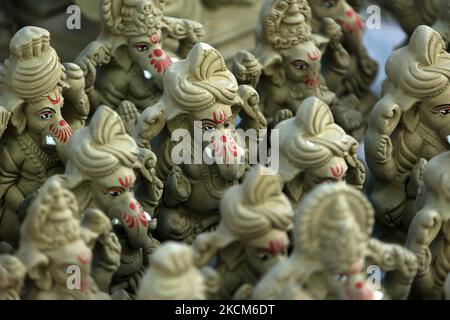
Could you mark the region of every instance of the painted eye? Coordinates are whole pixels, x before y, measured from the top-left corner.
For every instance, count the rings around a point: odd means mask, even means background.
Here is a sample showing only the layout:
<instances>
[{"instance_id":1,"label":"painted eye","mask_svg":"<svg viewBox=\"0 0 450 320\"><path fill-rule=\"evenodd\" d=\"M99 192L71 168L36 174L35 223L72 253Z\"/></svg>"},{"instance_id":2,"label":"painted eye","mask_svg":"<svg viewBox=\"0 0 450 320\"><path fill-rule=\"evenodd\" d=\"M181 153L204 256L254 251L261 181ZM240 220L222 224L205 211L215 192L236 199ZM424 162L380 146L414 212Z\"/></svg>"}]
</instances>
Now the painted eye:
<instances>
[{"instance_id":1,"label":"painted eye","mask_svg":"<svg viewBox=\"0 0 450 320\"><path fill-rule=\"evenodd\" d=\"M224 125L224 128L228 129L228 128L232 127L231 126L230 122L226 122Z\"/></svg>"},{"instance_id":2,"label":"painted eye","mask_svg":"<svg viewBox=\"0 0 450 320\"><path fill-rule=\"evenodd\" d=\"M214 131L216 128L212 126L205 126L204 125L203 130L208 131Z\"/></svg>"},{"instance_id":3,"label":"painted eye","mask_svg":"<svg viewBox=\"0 0 450 320\"><path fill-rule=\"evenodd\" d=\"M40 118L43 120L48 120L52 118L53 118L53 113L50 111L44 111L46 112L42 112L40 115Z\"/></svg>"},{"instance_id":4,"label":"painted eye","mask_svg":"<svg viewBox=\"0 0 450 320\"><path fill-rule=\"evenodd\" d=\"M432 112L437 114L438 113L442 115L449 115L450 113L450 105L441 105L436 107L435 107Z\"/></svg>"},{"instance_id":5,"label":"painted eye","mask_svg":"<svg viewBox=\"0 0 450 320\"><path fill-rule=\"evenodd\" d=\"M148 51L149 47L147 44L138 44L134 45L134 47L135 48L140 52Z\"/></svg>"},{"instance_id":6,"label":"painted eye","mask_svg":"<svg viewBox=\"0 0 450 320\"><path fill-rule=\"evenodd\" d=\"M306 70L308 68L308 64L302 61L298 60L293 62L292 61L292 65L297 69L302 70Z\"/></svg>"},{"instance_id":7,"label":"painted eye","mask_svg":"<svg viewBox=\"0 0 450 320\"><path fill-rule=\"evenodd\" d=\"M110 188L112 189L108 189L104 190L104 194L106 194L112 197L117 197L121 195L123 191L124 190L122 190L118 188Z\"/></svg>"}]
</instances>

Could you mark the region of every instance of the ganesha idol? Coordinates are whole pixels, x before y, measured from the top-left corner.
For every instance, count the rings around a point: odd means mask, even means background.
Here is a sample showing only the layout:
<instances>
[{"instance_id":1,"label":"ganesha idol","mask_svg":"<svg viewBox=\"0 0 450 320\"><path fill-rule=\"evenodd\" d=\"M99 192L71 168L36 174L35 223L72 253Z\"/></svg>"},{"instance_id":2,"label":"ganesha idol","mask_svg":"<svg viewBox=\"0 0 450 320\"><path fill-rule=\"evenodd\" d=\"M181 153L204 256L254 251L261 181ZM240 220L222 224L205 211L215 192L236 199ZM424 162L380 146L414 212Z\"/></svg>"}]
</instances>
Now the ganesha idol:
<instances>
[{"instance_id":1,"label":"ganesha idol","mask_svg":"<svg viewBox=\"0 0 450 320\"><path fill-rule=\"evenodd\" d=\"M244 174L246 167L244 143L235 130L235 120L239 111L257 110L258 96L252 88L247 86L238 86L236 79L226 67L224 59L217 50L204 43L198 43L192 50L186 59L174 63L167 72L164 79L165 94L157 105L147 108L140 118L135 133L135 138L140 146L148 146L150 140L159 135L160 142L157 146L158 163L157 172L159 177L165 181L163 203L155 213L158 220L157 235L160 240L170 239L191 242L198 234L214 227L219 221L219 203L226 189L239 182Z\"/></svg>"},{"instance_id":2,"label":"ganesha idol","mask_svg":"<svg viewBox=\"0 0 450 320\"><path fill-rule=\"evenodd\" d=\"M103 29L97 40L88 45L76 60L85 73L89 98L93 106L107 105L118 111L121 117L133 123L137 118L136 110L142 110L158 101L162 93L163 75L177 57L184 58L193 46L204 33L203 26L195 21L164 16L163 10L165 3L161 0L101 0L100 6ZM164 42L169 39L178 41L178 49L173 53L166 51ZM120 105L124 101L128 101L133 104Z\"/></svg>"},{"instance_id":3,"label":"ganesha idol","mask_svg":"<svg viewBox=\"0 0 450 320\"><path fill-rule=\"evenodd\" d=\"M263 114L267 117L268 126L272 128L282 121L293 116L297 111L302 101L308 97L315 96L319 98L329 105L335 117L337 123L349 132L359 129L362 125L362 116L357 108L358 100L354 95L340 101L333 92L327 87L325 79L321 74L323 52L316 43L311 30L311 22L312 16L311 9L306 0L265 0L262 7L256 34L256 48L251 52L262 66L262 72L259 83L256 87L261 96ZM241 70L238 76L241 81L241 74L245 75L245 70ZM246 63L234 62L245 67Z\"/></svg>"},{"instance_id":4,"label":"ganesha idol","mask_svg":"<svg viewBox=\"0 0 450 320\"><path fill-rule=\"evenodd\" d=\"M406 232L416 210L412 205L417 196L418 178L423 166L420 158L428 160L446 151L450 134L449 116L450 112L449 100L450 92L450 56L445 50L445 44L437 32L426 26L420 26L414 31L408 46L395 51L388 61L386 67L387 79L384 84L384 96L376 105L370 117L368 130L365 141L366 158L372 177L369 194L378 218L386 224Z\"/></svg>"},{"instance_id":5,"label":"ganesha idol","mask_svg":"<svg viewBox=\"0 0 450 320\"><path fill-rule=\"evenodd\" d=\"M251 294L252 288L266 272L279 262L286 259L289 246L288 232L292 228L293 210L288 198L282 193L282 186L277 175L268 168L258 165L252 168L246 176L242 184L231 187L226 191L221 203L221 222L215 231L199 235L193 245L195 252L195 261L198 266L204 266L214 260L215 269L218 273L220 278L218 289L209 298L222 299L247 299Z\"/></svg>"},{"instance_id":6,"label":"ganesha idol","mask_svg":"<svg viewBox=\"0 0 450 320\"><path fill-rule=\"evenodd\" d=\"M39 188L51 175L63 171L63 164L66 160L66 147L74 129L83 126L89 112L89 104L84 89L84 77L79 67L73 64L61 64L57 54L50 44L50 35L47 30L36 27L24 27L15 34L11 41L9 59L5 60L0 69L0 104L7 113L7 120L2 125L5 130L0 145L0 201L1 205L0 218L0 239L8 241L13 245L17 244L19 233L18 209L24 199Z\"/></svg>"},{"instance_id":7,"label":"ganesha idol","mask_svg":"<svg viewBox=\"0 0 450 320\"><path fill-rule=\"evenodd\" d=\"M285 184L284 191L292 203L296 207L303 197L319 184L340 182L344 181L358 189L362 189L365 178L365 168L357 154L358 142L334 122L333 116L328 106L322 101L315 97L308 97L301 105L295 117L282 122L275 127L279 134L280 143L279 148L279 174Z\"/></svg>"},{"instance_id":8,"label":"ganesha idol","mask_svg":"<svg viewBox=\"0 0 450 320\"><path fill-rule=\"evenodd\" d=\"M109 281L103 280L102 284L111 282L111 291L125 290L131 294L135 293L141 277L144 273L149 261L149 257L159 244L150 234L153 224L150 215L144 208L144 204L136 199L146 171L151 177L152 168L146 169L147 161L150 157L145 152L141 152L131 136L127 135L123 124L117 113L107 106L100 106L95 113L88 126L75 132L69 143L68 150L68 161L66 167L65 174L59 177L63 185L75 194L79 206L82 211L90 208L98 209L105 213L111 221L122 250L120 260L120 266ZM157 203L162 193L156 187L144 196L148 198L154 198ZM108 290L101 285L101 289Z\"/></svg>"},{"instance_id":9,"label":"ganesha idol","mask_svg":"<svg viewBox=\"0 0 450 320\"><path fill-rule=\"evenodd\" d=\"M323 184L309 193L295 213L294 220L294 247L290 256L273 267L255 287L252 298L260 300L267 299L330 300L328 299L349 300L407 299L411 284L417 272L417 260L414 254L401 246L383 243L371 237L374 223L374 211L366 197L359 191L343 183ZM372 273L370 266L387 273L383 279L379 278L378 289L368 276Z\"/></svg>"},{"instance_id":10,"label":"ganesha idol","mask_svg":"<svg viewBox=\"0 0 450 320\"><path fill-rule=\"evenodd\" d=\"M62 186L58 179L50 178L43 186L32 203L21 227L21 236L19 249L17 255L26 270L26 280L22 295L23 299L44 300L76 300L109 299L107 291L103 292L99 289L92 270L100 265L104 267L102 271L103 278L117 269L120 256L120 246L117 242L117 238L111 239L111 223L100 210L81 211L73 194ZM97 242L106 240L113 249L106 260L106 255L93 257L92 250Z\"/></svg>"}]
</instances>

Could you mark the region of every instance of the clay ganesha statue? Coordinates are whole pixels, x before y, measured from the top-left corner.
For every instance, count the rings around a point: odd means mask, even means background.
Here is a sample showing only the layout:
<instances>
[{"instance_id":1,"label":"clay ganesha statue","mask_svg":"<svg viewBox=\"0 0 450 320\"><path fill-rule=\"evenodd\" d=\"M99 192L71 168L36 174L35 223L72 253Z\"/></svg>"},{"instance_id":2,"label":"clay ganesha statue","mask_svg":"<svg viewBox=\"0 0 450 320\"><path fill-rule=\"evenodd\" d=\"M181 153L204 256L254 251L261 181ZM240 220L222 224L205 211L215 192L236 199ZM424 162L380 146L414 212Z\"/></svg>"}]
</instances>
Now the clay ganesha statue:
<instances>
[{"instance_id":1,"label":"clay ganesha statue","mask_svg":"<svg viewBox=\"0 0 450 320\"><path fill-rule=\"evenodd\" d=\"M419 267L418 274L413 284L412 291L413 298L438 299L444 298L444 284L447 275L450 271L450 216L449 212L450 204L450 177L448 173L448 169L450 164L450 152L446 152L437 156L428 162L423 173L423 182L420 187L416 204L418 210L413 219L410 226L405 246L416 254L419 262Z\"/></svg>"},{"instance_id":2,"label":"clay ganesha statue","mask_svg":"<svg viewBox=\"0 0 450 320\"><path fill-rule=\"evenodd\" d=\"M194 21L167 17L163 15L164 1L160 0L101 0L101 11L103 30L98 39L90 44L78 57L76 61L81 66L85 73L87 81L87 91L92 105L97 106L104 104L116 109L124 120L128 120L133 125L137 119L136 108L142 110L158 101L161 95L163 75L173 62L173 54L166 51L163 46L166 37L180 41L179 50L175 53L180 57L185 57L192 47L204 33L202 25ZM125 100L129 101L122 105Z\"/></svg>"},{"instance_id":3,"label":"clay ganesha statue","mask_svg":"<svg viewBox=\"0 0 450 320\"><path fill-rule=\"evenodd\" d=\"M66 187L73 191L82 210L93 208L99 209L106 214L113 224L114 231L118 236L122 250L120 267L114 275L111 281L112 291L123 289L134 294L140 279L148 265L149 257L159 243L149 235L154 226L150 216L153 212L153 208L147 207L148 213L144 210L143 206L136 198L139 187L145 177L150 177L155 168L146 167L149 163L147 158L154 158L150 151L146 152L141 152L132 138L126 134L123 124L117 113L108 107L102 105L96 111L88 126L77 131L69 142L68 151L69 160L66 167L65 175L60 177ZM157 186L153 186L144 197L153 199L157 204L161 196L161 191ZM107 289L100 284L101 289ZM160 180L154 179L155 183Z\"/></svg>"},{"instance_id":4,"label":"clay ganesha statue","mask_svg":"<svg viewBox=\"0 0 450 320\"><path fill-rule=\"evenodd\" d=\"M19 236L19 225L17 210L24 199L31 193L35 191L52 175L63 171L63 164L66 160L66 147L73 131L83 126L89 112L89 104L84 89L84 77L79 67L73 64L62 65L55 50L50 45L50 33L39 27L24 27L15 34L11 41L11 50L9 59L5 60L0 69L0 102L2 119L1 130L6 129L0 142L0 202L3 209L0 213L0 240L6 240L16 247Z\"/></svg>"},{"instance_id":5,"label":"clay ganesha statue","mask_svg":"<svg viewBox=\"0 0 450 320\"><path fill-rule=\"evenodd\" d=\"M413 253L400 246L381 243L371 237L374 220L373 208L361 192L342 183L321 185L308 194L295 214L294 221L294 249L288 259L278 264L267 273L255 288L252 299L331 299L370 300L383 298L383 292L387 298L398 299L407 298L412 281L417 271L417 261ZM373 265L388 273L383 281L384 289L368 286L366 268Z\"/></svg>"},{"instance_id":6,"label":"clay ganesha statue","mask_svg":"<svg viewBox=\"0 0 450 320\"><path fill-rule=\"evenodd\" d=\"M243 299L250 297L251 289L268 270L280 261L286 258L289 245L289 238L287 233L292 226L293 210L288 199L283 193L279 177L269 169L257 165L245 177L243 184L232 187L226 191L221 201L221 221L216 231L199 235L194 243L197 265L202 266L206 265L217 255L216 269L220 277L220 285L217 292L211 297L218 299Z\"/></svg>"},{"instance_id":7,"label":"clay ganesha statue","mask_svg":"<svg viewBox=\"0 0 450 320\"><path fill-rule=\"evenodd\" d=\"M359 189L362 189L365 177L365 169L357 154L358 144L354 138L346 134L344 130L335 123L331 112L327 105L315 96L305 99L299 108L295 117L282 122L275 127L279 134L279 173L285 184L284 191L294 205L295 208L304 195L313 189L316 185L329 182L338 182L345 181Z\"/></svg>"},{"instance_id":8,"label":"clay ganesha statue","mask_svg":"<svg viewBox=\"0 0 450 320\"><path fill-rule=\"evenodd\" d=\"M262 73L257 90L261 94L262 110L267 119L268 126L272 128L277 124L295 114L301 102L308 97L315 96L321 99L331 107L337 121L345 130L350 131L360 128L362 124L362 116L356 108L357 98L353 96L345 102L338 100L335 94L328 89L324 79L321 75L321 64L322 52L315 44L311 31L311 23L312 15L311 10L306 0L266 0L263 4L257 29L257 45L253 54L262 66ZM242 70L241 74L246 74Z\"/></svg>"},{"instance_id":9,"label":"clay ganesha statue","mask_svg":"<svg viewBox=\"0 0 450 320\"><path fill-rule=\"evenodd\" d=\"M409 203L414 201L417 193L417 181L415 172L420 172L420 158L428 160L448 149L448 137L450 133L449 115L450 77L450 56L445 50L444 43L438 33L426 26L419 26L412 35L408 46L395 51L386 65L387 79L384 84L384 97L376 104L369 121L369 126L365 141L365 149L367 162L372 175L371 189L369 193L378 218L385 223L407 231L414 211L409 209Z\"/></svg>"},{"instance_id":10,"label":"clay ganesha statue","mask_svg":"<svg viewBox=\"0 0 450 320\"><path fill-rule=\"evenodd\" d=\"M118 268L120 256L120 244L107 259L93 259L92 250L97 241L105 237L109 239L112 225L107 217L101 212L97 210L92 210L85 212L80 211L76 200L73 194L62 186L58 179L51 178L46 183L32 203L21 227L21 236L20 245L17 255L26 268L27 276L26 286L24 292L24 299L43 300L76 300L109 299L107 293L99 290L91 272L94 265L99 264L108 267L103 269L103 277L111 278L111 274Z\"/></svg>"},{"instance_id":11,"label":"clay ganesha statue","mask_svg":"<svg viewBox=\"0 0 450 320\"><path fill-rule=\"evenodd\" d=\"M206 44L200 42L192 50L186 59L174 63L165 75L164 82L165 91L163 97L157 105L147 108L139 119L135 134L135 138L140 146L149 146L149 141L158 135L161 141L157 147L158 165L157 174L165 182L163 203L156 212L158 222L157 235L160 240L172 239L190 242L194 240L195 236L215 226L219 221L219 202L227 188L239 182L246 169L245 146L235 129L235 120L240 110L254 110L258 111L258 94L249 86L238 86L236 79L226 67L225 62L218 51Z\"/></svg>"}]
</instances>

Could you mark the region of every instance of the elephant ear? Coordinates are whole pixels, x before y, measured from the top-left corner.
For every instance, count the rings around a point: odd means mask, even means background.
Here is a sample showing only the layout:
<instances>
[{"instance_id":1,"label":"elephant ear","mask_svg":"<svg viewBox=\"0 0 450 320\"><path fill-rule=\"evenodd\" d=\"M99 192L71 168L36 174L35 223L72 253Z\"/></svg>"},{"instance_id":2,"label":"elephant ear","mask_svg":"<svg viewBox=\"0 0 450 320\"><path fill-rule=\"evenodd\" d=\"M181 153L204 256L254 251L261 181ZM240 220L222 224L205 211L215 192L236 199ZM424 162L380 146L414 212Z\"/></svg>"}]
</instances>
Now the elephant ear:
<instances>
[{"instance_id":1,"label":"elephant ear","mask_svg":"<svg viewBox=\"0 0 450 320\"><path fill-rule=\"evenodd\" d=\"M124 43L123 43L116 48L113 48L112 55L114 58L117 64L119 64L123 69L128 70L130 69L132 65L132 61L128 53L128 44Z\"/></svg>"},{"instance_id":2,"label":"elephant ear","mask_svg":"<svg viewBox=\"0 0 450 320\"><path fill-rule=\"evenodd\" d=\"M268 78L270 82L279 87L282 87L286 81L286 77L285 72L282 65L283 61L283 57L279 54L275 52L272 52L263 58L261 62L263 66L263 73L267 79Z\"/></svg>"}]
</instances>

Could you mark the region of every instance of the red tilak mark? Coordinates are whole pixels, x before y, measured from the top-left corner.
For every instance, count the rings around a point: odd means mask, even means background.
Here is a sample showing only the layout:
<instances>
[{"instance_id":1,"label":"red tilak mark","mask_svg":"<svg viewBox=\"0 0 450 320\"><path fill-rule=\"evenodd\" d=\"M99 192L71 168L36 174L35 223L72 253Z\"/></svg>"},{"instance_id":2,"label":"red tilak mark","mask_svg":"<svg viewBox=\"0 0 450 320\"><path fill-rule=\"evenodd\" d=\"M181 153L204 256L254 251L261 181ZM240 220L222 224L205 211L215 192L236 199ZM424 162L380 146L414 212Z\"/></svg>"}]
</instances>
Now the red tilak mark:
<instances>
[{"instance_id":1,"label":"red tilak mark","mask_svg":"<svg viewBox=\"0 0 450 320\"><path fill-rule=\"evenodd\" d=\"M76 256L79 261L82 265L86 265L90 262L90 258L86 253L86 255L81 254Z\"/></svg>"},{"instance_id":2,"label":"red tilak mark","mask_svg":"<svg viewBox=\"0 0 450 320\"><path fill-rule=\"evenodd\" d=\"M136 208L136 206L134 202L131 202L130 204L130 208L131 210L135 210Z\"/></svg>"},{"instance_id":3,"label":"red tilak mark","mask_svg":"<svg viewBox=\"0 0 450 320\"><path fill-rule=\"evenodd\" d=\"M271 255L273 256L285 250L285 244L283 240L270 240L269 242L269 246L268 248Z\"/></svg>"},{"instance_id":4,"label":"red tilak mark","mask_svg":"<svg viewBox=\"0 0 450 320\"><path fill-rule=\"evenodd\" d=\"M336 178L341 178L344 173L344 169L342 165L338 164L336 168L331 167L330 170L332 175Z\"/></svg>"},{"instance_id":5,"label":"red tilak mark","mask_svg":"<svg viewBox=\"0 0 450 320\"><path fill-rule=\"evenodd\" d=\"M61 99L60 94L59 96L56 92L55 97L55 99L54 99L50 96L51 95L47 96L47 98L53 105L59 104L57 103L60 103Z\"/></svg>"},{"instance_id":6,"label":"red tilak mark","mask_svg":"<svg viewBox=\"0 0 450 320\"><path fill-rule=\"evenodd\" d=\"M214 123L219 124L221 124L225 122L226 120L226 115L224 111L222 110L220 110L219 113L219 118L217 118L217 116L216 112L213 112L213 119Z\"/></svg>"},{"instance_id":7,"label":"red tilak mark","mask_svg":"<svg viewBox=\"0 0 450 320\"><path fill-rule=\"evenodd\" d=\"M157 34L153 34L150 38L150 42L153 44L155 44L159 43L160 39L158 35Z\"/></svg>"},{"instance_id":8,"label":"red tilak mark","mask_svg":"<svg viewBox=\"0 0 450 320\"><path fill-rule=\"evenodd\" d=\"M319 50L315 49L312 53L308 53L308 58L313 61L316 61L320 59L321 58L321 54Z\"/></svg>"},{"instance_id":9,"label":"red tilak mark","mask_svg":"<svg viewBox=\"0 0 450 320\"><path fill-rule=\"evenodd\" d=\"M125 179L120 178L118 179L119 183L124 189L128 189L131 186L132 180L130 176L126 176Z\"/></svg>"}]
</instances>

